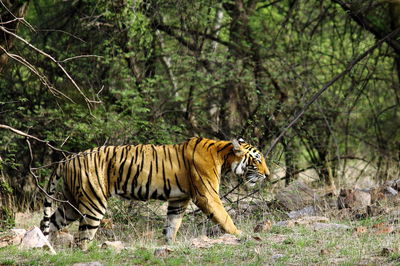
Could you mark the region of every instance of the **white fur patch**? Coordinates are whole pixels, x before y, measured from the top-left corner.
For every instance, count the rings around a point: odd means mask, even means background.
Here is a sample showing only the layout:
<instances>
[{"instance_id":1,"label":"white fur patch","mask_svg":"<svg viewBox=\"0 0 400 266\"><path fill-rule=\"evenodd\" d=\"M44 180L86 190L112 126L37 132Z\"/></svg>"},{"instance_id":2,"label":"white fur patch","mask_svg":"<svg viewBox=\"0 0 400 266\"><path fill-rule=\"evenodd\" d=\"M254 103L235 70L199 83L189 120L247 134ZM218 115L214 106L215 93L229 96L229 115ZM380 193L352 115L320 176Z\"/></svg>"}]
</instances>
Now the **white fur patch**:
<instances>
[{"instance_id":1,"label":"white fur patch","mask_svg":"<svg viewBox=\"0 0 400 266\"><path fill-rule=\"evenodd\" d=\"M236 174L237 175L243 175L245 172L245 170L244 157L241 161L232 163L231 168L232 166L232 172Z\"/></svg>"}]
</instances>

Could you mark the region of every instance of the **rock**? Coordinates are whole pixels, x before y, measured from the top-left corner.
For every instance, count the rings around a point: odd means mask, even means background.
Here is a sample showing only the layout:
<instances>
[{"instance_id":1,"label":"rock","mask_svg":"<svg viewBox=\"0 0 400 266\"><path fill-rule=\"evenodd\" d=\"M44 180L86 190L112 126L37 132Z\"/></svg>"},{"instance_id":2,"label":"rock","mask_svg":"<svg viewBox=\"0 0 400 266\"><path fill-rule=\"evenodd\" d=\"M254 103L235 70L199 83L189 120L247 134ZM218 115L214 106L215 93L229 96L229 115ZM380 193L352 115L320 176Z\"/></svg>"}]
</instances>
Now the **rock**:
<instances>
[{"instance_id":1,"label":"rock","mask_svg":"<svg viewBox=\"0 0 400 266\"><path fill-rule=\"evenodd\" d=\"M292 183L288 186L282 189L277 193L275 197L277 202L286 209L290 211L294 211L297 210L302 209L308 206L314 206L317 200L319 202L319 197L314 191L314 190L309 187L301 182L297 181Z\"/></svg>"},{"instance_id":2,"label":"rock","mask_svg":"<svg viewBox=\"0 0 400 266\"><path fill-rule=\"evenodd\" d=\"M52 254L56 254L55 250L54 249L42 232L38 227L34 227L33 229L27 232L26 233L23 238L21 242L20 248L23 249L41 248L48 249Z\"/></svg>"},{"instance_id":3,"label":"rock","mask_svg":"<svg viewBox=\"0 0 400 266\"><path fill-rule=\"evenodd\" d=\"M74 243L74 236L66 232L65 232L59 231L61 232L56 233L51 239L53 246L58 247L66 247L70 248L73 247Z\"/></svg>"},{"instance_id":4,"label":"rock","mask_svg":"<svg viewBox=\"0 0 400 266\"><path fill-rule=\"evenodd\" d=\"M355 210L356 209L361 209L366 207L371 204L371 194L365 191L357 189L341 189L340 192L338 199L338 207L339 209L348 208Z\"/></svg>"},{"instance_id":5,"label":"rock","mask_svg":"<svg viewBox=\"0 0 400 266\"><path fill-rule=\"evenodd\" d=\"M329 223L324 223L316 222L311 225L312 229L316 231L323 230L347 230L351 229L351 227L343 224Z\"/></svg>"},{"instance_id":6,"label":"rock","mask_svg":"<svg viewBox=\"0 0 400 266\"><path fill-rule=\"evenodd\" d=\"M265 221L261 223L256 225L254 228L254 233L263 232L267 232L271 230L272 226L272 222L269 220L265 220Z\"/></svg>"},{"instance_id":7,"label":"rock","mask_svg":"<svg viewBox=\"0 0 400 266\"><path fill-rule=\"evenodd\" d=\"M26 230L24 229L11 229L11 230L5 233L0 236L0 247L4 247L10 245L19 245L21 242L26 232Z\"/></svg>"},{"instance_id":8,"label":"rock","mask_svg":"<svg viewBox=\"0 0 400 266\"><path fill-rule=\"evenodd\" d=\"M101 248L106 249L110 248L111 249L116 250L114 251L119 252L125 248L123 242L119 241L108 241L104 242L101 246Z\"/></svg>"},{"instance_id":9,"label":"rock","mask_svg":"<svg viewBox=\"0 0 400 266\"><path fill-rule=\"evenodd\" d=\"M290 211L288 214L289 218L292 219L296 219L305 216L313 216L317 214L317 211L315 207L313 206L306 206L305 208L298 210Z\"/></svg>"},{"instance_id":10,"label":"rock","mask_svg":"<svg viewBox=\"0 0 400 266\"><path fill-rule=\"evenodd\" d=\"M297 225L308 225L316 223L325 223L329 222L329 218L322 216L306 216L299 219L295 220L294 219L294 224Z\"/></svg>"}]
</instances>

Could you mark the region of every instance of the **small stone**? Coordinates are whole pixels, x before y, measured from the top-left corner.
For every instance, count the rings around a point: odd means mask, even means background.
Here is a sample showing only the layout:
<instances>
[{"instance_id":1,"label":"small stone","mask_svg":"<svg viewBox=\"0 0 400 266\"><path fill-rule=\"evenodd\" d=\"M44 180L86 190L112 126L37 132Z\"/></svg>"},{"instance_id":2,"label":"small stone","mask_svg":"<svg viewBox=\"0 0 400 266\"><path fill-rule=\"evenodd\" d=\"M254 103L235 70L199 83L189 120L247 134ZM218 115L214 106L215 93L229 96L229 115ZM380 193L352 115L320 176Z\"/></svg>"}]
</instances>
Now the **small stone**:
<instances>
[{"instance_id":1,"label":"small stone","mask_svg":"<svg viewBox=\"0 0 400 266\"><path fill-rule=\"evenodd\" d=\"M117 252L119 252L125 248L123 243L120 241L105 241L101 246L102 249L107 249L109 248L115 250Z\"/></svg>"}]
</instances>

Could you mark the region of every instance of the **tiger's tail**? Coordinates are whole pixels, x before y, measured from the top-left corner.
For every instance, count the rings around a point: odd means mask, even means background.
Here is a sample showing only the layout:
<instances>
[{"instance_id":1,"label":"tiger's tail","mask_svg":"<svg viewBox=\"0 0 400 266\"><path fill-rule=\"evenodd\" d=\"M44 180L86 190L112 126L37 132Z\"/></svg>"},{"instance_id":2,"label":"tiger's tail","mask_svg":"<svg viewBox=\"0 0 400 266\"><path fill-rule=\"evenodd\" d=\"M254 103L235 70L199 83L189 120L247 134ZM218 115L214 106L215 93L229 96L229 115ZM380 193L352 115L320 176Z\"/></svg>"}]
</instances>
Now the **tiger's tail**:
<instances>
[{"instance_id":1,"label":"tiger's tail","mask_svg":"<svg viewBox=\"0 0 400 266\"><path fill-rule=\"evenodd\" d=\"M40 228L43 233L46 237L49 235L50 231L50 223L51 223L50 219L52 212L52 201L51 197L53 197L56 191L56 187L59 179L60 177L57 173L57 169L55 169L51 175L49 181L47 185L46 191L47 195L45 196L44 203L44 215L42 220L40 224Z\"/></svg>"}]
</instances>

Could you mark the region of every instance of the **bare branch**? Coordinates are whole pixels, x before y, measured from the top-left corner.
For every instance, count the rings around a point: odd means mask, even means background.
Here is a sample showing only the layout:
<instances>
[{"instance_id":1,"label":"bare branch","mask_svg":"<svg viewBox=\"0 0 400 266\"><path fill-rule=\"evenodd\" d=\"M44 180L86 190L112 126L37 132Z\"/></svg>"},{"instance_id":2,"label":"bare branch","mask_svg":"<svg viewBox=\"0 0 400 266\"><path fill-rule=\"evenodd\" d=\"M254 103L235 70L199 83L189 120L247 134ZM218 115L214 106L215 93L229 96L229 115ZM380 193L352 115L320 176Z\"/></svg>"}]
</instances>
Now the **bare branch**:
<instances>
[{"instance_id":1,"label":"bare branch","mask_svg":"<svg viewBox=\"0 0 400 266\"><path fill-rule=\"evenodd\" d=\"M18 55L11 53L8 52L5 48L0 45L0 49L8 56L12 59L20 63L25 66L30 70L36 75L38 76L41 81L43 85L47 87L53 95L55 95L59 94L66 98L72 102L75 103L72 99L60 91L55 88L50 82L45 75L41 74L36 68L35 66L34 66L24 58Z\"/></svg>"},{"instance_id":2,"label":"bare branch","mask_svg":"<svg viewBox=\"0 0 400 266\"><path fill-rule=\"evenodd\" d=\"M0 30L4 31L6 33L11 35L17 39L21 41L37 52L48 58L58 66L67 77L74 86L82 96L88 104L95 103L101 103L98 101L92 100L87 97L83 92L81 88L79 87L75 81L65 69L59 62L59 61L54 58L50 55L36 47L18 35L8 30L4 27L0 25Z\"/></svg>"},{"instance_id":3,"label":"bare branch","mask_svg":"<svg viewBox=\"0 0 400 266\"><path fill-rule=\"evenodd\" d=\"M58 151L64 153L72 154L71 152L60 149L53 146L47 141L40 139L34 136L28 134L19 130L14 128L7 125L0 124L0 128L9 130L19 135L24 137L33 139L37 141L45 144L52 149L56 151Z\"/></svg>"}]
</instances>

